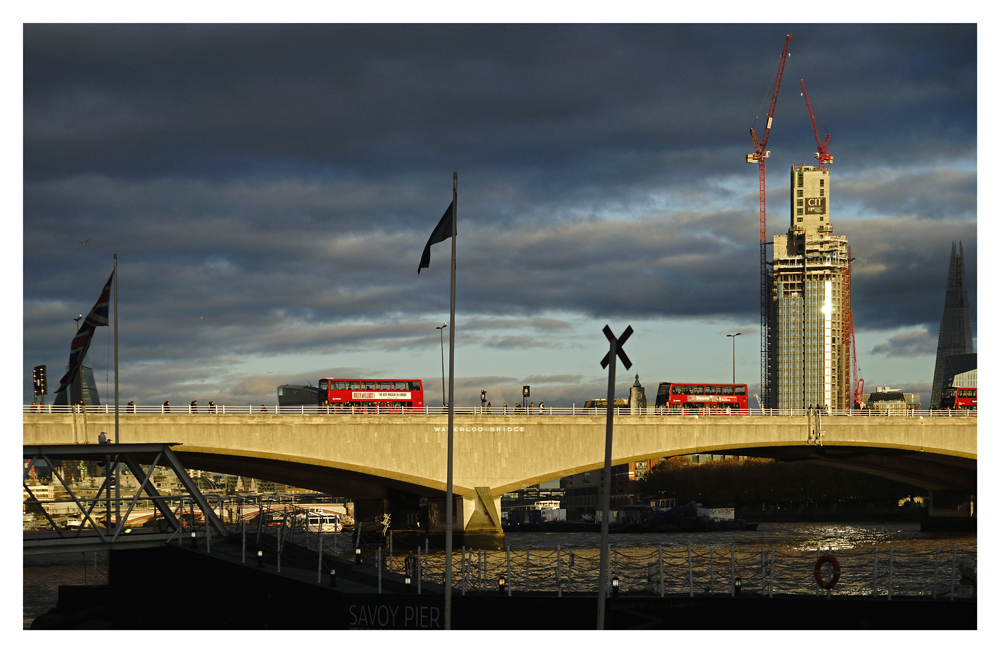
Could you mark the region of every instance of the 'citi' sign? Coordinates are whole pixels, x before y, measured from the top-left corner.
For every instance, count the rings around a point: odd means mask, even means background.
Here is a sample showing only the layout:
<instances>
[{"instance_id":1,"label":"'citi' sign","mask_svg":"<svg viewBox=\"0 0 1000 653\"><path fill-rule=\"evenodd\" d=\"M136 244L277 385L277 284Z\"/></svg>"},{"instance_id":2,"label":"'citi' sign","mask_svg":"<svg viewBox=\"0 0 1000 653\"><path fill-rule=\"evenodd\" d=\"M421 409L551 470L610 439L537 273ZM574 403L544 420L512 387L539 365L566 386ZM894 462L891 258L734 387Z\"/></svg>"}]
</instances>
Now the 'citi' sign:
<instances>
[{"instance_id":1,"label":"'citi' sign","mask_svg":"<svg viewBox=\"0 0 1000 653\"><path fill-rule=\"evenodd\" d=\"M826 214L826 197L813 197L805 199L805 214Z\"/></svg>"}]
</instances>

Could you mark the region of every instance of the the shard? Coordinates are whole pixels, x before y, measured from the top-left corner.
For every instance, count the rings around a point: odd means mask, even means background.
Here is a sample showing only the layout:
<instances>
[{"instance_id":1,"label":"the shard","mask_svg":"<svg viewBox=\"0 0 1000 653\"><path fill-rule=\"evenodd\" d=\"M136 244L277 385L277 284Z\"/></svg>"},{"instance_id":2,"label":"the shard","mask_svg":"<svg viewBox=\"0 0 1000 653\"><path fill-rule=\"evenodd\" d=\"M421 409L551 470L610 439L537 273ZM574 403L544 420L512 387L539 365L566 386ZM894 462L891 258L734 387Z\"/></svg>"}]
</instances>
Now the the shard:
<instances>
[{"instance_id":1,"label":"the shard","mask_svg":"<svg viewBox=\"0 0 1000 653\"><path fill-rule=\"evenodd\" d=\"M941 398L947 357L953 355L974 353L971 314L967 289L965 283L965 270L962 243L958 243L957 254L956 245L953 241L951 252L944 308L941 320L930 403L930 407L937 407Z\"/></svg>"}]
</instances>

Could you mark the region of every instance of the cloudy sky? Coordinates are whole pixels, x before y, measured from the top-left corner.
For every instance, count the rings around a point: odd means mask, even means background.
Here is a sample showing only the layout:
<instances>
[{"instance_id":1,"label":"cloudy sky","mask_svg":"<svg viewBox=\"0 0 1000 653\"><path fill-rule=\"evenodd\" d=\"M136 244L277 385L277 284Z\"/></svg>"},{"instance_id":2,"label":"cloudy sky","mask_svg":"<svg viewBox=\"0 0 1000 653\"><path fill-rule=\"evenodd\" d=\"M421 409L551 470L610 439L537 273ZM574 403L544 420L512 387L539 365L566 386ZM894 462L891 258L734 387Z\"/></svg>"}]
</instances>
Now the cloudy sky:
<instances>
[{"instance_id":1,"label":"cloudy sky","mask_svg":"<svg viewBox=\"0 0 1000 653\"><path fill-rule=\"evenodd\" d=\"M831 223L854 247L853 305L860 365L867 386L889 385L929 395L952 240L963 241L971 303L977 291L977 28L973 25L611 25L323 25L28 25L23 28L23 401L31 402L31 367L46 363L52 391L65 367L77 315L89 312L118 255L121 401L274 404L276 386L334 375L421 378L433 397L441 393L441 324L449 320L449 242L433 247L430 269L415 273L424 243L451 200L453 171L459 174L456 405L474 405L485 388L493 404L520 401L520 385L531 384L533 401L566 406L606 394L604 325L636 331L625 347L635 366L616 378L622 397L637 373L649 393L660 380L725 381L732 375L734 341L737 381L759 386L758 166L746 164L752 126L761 131L785 33L793 34L768 149L768 233L784 233L788 226L789 167L814 161L815 141L799 80L804 79L821 133L832 133ZM88 356L102 398L113 398L112 330L99 328Z\"/></svg>"}]
</instances>

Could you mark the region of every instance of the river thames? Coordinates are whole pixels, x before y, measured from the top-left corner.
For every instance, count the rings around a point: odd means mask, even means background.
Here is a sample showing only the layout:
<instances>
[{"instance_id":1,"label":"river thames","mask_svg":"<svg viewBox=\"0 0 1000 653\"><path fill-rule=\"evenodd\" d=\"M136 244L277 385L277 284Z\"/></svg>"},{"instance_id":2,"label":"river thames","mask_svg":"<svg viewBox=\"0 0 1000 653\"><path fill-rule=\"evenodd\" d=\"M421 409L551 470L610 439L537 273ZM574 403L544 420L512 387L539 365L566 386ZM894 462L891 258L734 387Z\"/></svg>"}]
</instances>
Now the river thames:
<instances>
[{"instance_id":1,"label":"river thames","mask_svg":"<svg viewBox=\"0 0 1000 653\"><path fill-rule=\"evenodd\" d=\"M843 567L838 591L845 594L884 595L892 588L896 593L930 595L934 586L938 597L948 590L952 558L977 560L977 536L973 533L923 533L915 522L797 523L761 523L756 531L659 534L611 534L613 572L622 577L623 591L658 592L657 576L662 555L665 593L728 593L731 574L740 574L746 593L767 591L808 594L816 592L812 564L818 551L834 553ZM505 552L468 552L464 578L467 590L494 588L497 575L509 575L513 590L556 591L557 583L565 591L590 591L596 584L596 563L600 539L599 533L509 533L506 539L511 551L509 564ZM55 606L59 585L106 584L108 560L102 555L67 554L23 558L23 628L29 628L32 621ZM394 568L400 568L403 557L423 544L394 540ZM443 568L443 553L431 551L428 561L427 581L435 581ZM456 557L456 588L461 588L463 567ZM348 545L347 533L340 542Z\"/></svg>"}]
</instances>

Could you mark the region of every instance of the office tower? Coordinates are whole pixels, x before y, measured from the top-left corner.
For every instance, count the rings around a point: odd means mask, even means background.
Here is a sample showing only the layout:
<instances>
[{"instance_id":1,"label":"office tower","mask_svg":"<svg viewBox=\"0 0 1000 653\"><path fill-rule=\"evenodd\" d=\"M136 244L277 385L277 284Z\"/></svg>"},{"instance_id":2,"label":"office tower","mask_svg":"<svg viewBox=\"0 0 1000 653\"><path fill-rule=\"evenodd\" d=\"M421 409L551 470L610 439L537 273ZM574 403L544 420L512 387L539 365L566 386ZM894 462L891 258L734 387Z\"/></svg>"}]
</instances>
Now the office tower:
<instances>
[{"instance_id":1,"label":"office tower","mask_svg":"<svg viewBox=\"0 0 1000 653\"><path fill-rule=\"evenodd\" d=\"M952 244L945 298L945 303L940 325L935 367L931 393L930 406L935 409L939 404L944 383L946 360L950 355L974 354L970 308L967 289L965 285L965 270L962 243L958 243L957 255L954 241Z\"/></svg>"},{"instance_id":2,"label":"office tower","mask_svg":"<svg viewBox=\"0 0 1000 653\"><path fill-rule=\"evenodd\" d=\"M817 405L838 409L849 407L851 395L849 368L851 299L849 249L846 235L834 235L830 219L830 170L795 163L791 168L790 225L787 234L773 236L773 260L769 293L770 324L768 362L771 387L766 389L770 406L779 408L801 408Z\"/></svg>"}]
</instances>

